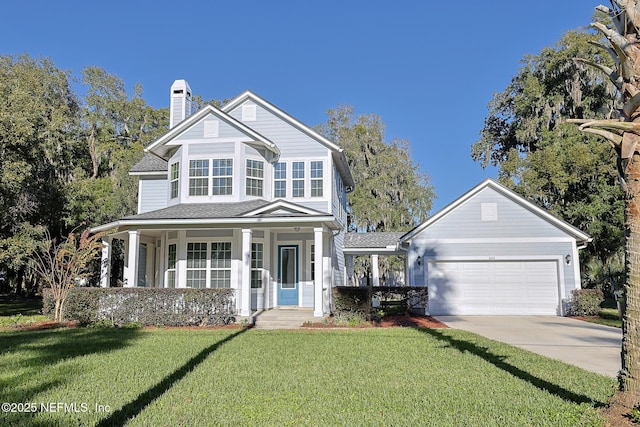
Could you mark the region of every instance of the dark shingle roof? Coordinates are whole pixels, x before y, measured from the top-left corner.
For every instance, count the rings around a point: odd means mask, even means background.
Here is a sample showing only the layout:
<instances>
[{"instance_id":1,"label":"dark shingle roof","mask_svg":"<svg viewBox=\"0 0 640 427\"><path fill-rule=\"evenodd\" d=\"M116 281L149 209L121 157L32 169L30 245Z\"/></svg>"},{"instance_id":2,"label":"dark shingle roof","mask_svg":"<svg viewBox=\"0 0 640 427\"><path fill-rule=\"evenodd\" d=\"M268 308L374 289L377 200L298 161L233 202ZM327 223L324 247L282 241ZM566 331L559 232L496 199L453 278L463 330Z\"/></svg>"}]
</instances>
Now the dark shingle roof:
<instances>
[{"instance_id":1,"label":"dark shingle roof","mask_svg":"<svg viewBox=\"0 0 640 427\"><path fill-rule=\"evenodd\" d=\"M143 158L130 169L130 173L155 172L167 172L168 165L166 161L154 155L146 153Z\"/></svg>"},{"instance_id":2,"label":"dark shingle roof","mask_svg":"<svg viewBox=\"0 0 640 427\"><path fill-rule=\"evenodd\" d=\"M151 220L174 219L192 219L215 218L229 218L236 217L269 204L266 200L259 199L249 201L230 203L209 203L187 204L180 204L161 209L127 217L124 219L133 220L147 219Z\"/></svg>"},{"instance_id":3,"label":"dark shingle roof","mask_svg":"<svg viewBox=\"0 0 640 427\"><path fill-rule=\"evenodd\" d=\"M407 233L405 232L370 232L366 233L348 233L345 235L344 246L346 248L385 248L388 246L392 246L397 244L400 237Z\"/></svg>"}]
</instances>

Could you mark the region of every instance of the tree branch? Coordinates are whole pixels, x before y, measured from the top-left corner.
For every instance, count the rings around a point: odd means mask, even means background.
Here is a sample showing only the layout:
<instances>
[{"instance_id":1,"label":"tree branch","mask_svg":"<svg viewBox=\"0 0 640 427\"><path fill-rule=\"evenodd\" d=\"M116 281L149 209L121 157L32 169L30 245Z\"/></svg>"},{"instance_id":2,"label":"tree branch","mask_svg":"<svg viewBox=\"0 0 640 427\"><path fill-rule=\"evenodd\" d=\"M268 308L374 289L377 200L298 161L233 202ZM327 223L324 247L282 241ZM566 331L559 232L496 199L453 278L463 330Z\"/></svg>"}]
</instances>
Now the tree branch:
<instances>
[{"instance_id":1,"label":"tree branch","mask_svg":"<svg viewBox=\"0 0 640 427\"><path fill-rule=\"evenodd\" d=\"M613 29L608 28L601 23L596 22L589 25L594 28L595 28L603 34L610 42L620 61L620 68L621 74L624 80L627 81L631 80L634 74L633 67L627 55L624 50L627 47L628 43L627 39Z\"/></svg>"},{"instance_id":2,"label":"tree branch","mask_svg":"<svg viewBox=\"0 0 640 427\"><path fill-rule=\"evenodd\" d=\"M598 69L603 72L608 76L611 81L619 91L622 91L624 82L622 78L618 73L618 72L604 65L591 61L581 58L574 58L574 61L586 64L593 67Z\"/></svg>"}]
</instances>

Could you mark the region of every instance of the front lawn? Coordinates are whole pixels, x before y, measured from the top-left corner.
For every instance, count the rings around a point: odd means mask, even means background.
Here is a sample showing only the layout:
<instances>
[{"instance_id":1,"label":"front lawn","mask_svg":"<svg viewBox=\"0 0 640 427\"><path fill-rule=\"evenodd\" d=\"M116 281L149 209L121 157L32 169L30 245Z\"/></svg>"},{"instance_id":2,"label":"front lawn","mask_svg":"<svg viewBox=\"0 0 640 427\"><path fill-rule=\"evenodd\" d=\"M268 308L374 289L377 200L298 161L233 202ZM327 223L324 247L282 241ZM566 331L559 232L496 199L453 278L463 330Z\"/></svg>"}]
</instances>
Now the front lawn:
<instances>
[{"instance_id":1,"label":"front lawn","mask_svg":"<svg viewBox=\"0 0 640 427\"><path fill-rule=\"evenodd\" d=\"M14 299L10 295L0 294L0 327L5 327L18 325L22 325L40 322L48 320L46 316L42 315L42 298Z\"/></svg>"},{"instance_id":2,"label":"front lawn","mask_svg":"<svg viewBox=\"0 0 640 427\"><path fill-rule=\"evenodd\" d=\"M36 413L3 413L3 425L136 425L140 426L241 425L393 425L397 426L430 425L572 426L604 425L597 408L604 405L616 386L614 380L462 331L447 329L377 328L351 330L274 331L233 329L215 330L81 328L32 331L0 331L0 393L3 402L32 403Z\"/></svg>"}]
</instances>

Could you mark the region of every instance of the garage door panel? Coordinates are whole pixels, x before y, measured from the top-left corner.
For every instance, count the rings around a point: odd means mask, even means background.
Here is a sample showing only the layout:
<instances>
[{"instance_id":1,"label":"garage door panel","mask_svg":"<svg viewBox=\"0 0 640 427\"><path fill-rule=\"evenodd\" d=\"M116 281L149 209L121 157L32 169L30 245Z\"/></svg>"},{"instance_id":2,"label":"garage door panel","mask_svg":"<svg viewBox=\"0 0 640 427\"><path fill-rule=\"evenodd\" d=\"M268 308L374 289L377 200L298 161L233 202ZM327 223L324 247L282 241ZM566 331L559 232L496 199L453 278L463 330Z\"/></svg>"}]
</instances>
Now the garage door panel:
<instances>
[{"instance_id":1,"label":"garage door panel","mask_svg":"<svg viewBox=\"0 0 640 427\"><path fill-rule=\"evenodd\" d=\"M466 262L429 262L428 267L429 303L429 312L434 315L492 314L513 315L522 314L557 315L559 303L558 282L558 264L553 261L488 261Z\"/></svg>"}]
</instances>

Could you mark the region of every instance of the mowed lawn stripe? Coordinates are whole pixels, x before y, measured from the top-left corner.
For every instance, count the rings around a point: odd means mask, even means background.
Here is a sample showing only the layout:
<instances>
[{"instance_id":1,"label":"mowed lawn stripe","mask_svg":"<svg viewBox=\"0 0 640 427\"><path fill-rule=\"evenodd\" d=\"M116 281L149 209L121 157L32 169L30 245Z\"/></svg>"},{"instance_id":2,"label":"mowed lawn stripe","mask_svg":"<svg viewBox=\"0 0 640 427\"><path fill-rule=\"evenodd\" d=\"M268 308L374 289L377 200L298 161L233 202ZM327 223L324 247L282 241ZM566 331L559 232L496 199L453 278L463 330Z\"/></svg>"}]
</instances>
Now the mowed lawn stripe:
<instances>
[{"instance_id":1,"label":"mowed lawn stripe","mask_svg":"<svg viewBox=\"0 0 640 427\"><path fill-rule=\"evenodd\" d=\"M10 414L11 425L94 425L101 420L136 425L451 425L604 425L597 410L613 392L615 383L611 379L466 332L454 330L419 330L410 328L317 331L213 330L145 329L95 329L0 333L0 393L5 396L39 402L55 401L110 405L111 413L64 413ZM46 363L52 345L86 349Z\"/></svg>"}]
</instances>

